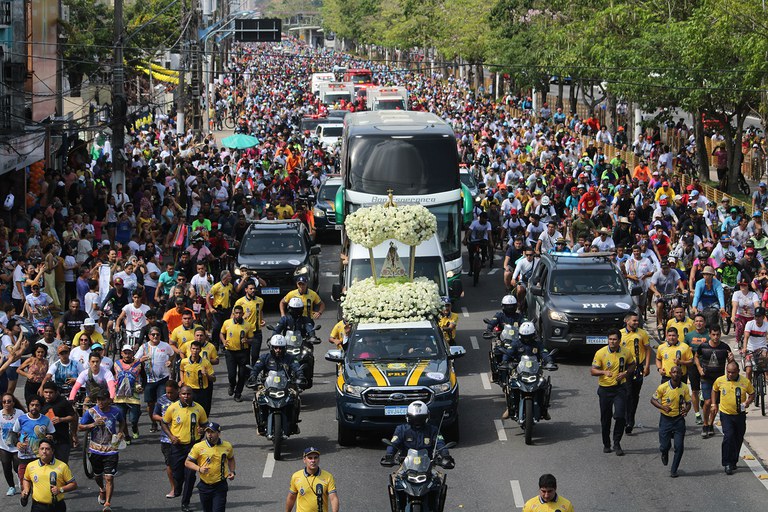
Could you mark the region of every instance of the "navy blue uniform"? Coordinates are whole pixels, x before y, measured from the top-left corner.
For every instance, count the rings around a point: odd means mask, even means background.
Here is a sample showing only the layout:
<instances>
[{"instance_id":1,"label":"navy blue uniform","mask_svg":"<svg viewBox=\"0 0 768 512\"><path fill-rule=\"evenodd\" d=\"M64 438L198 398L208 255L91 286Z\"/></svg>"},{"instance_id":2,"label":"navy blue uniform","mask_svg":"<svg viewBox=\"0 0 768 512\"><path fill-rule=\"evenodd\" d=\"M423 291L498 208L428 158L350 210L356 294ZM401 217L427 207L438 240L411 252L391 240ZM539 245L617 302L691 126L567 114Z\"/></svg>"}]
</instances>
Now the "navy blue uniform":
<instances>
[{"instance_id":1,"label":"navy blue uniform","mask_svg":"<svg viewBox=\"0 0 768 512\"><path fill-rule=\"evenodd\" d=\"M506 350L502 360L503 363L507 363L511 361L519 361L521 357L526 355L530 356L534 356L538 358L545 364L553 363L550 354L546 350L542 342L539 341L532 345L526 344L516 338L511 344L511 348Z\"/></svg>"},{"instance_id":2,"label":"navy blue uniform","mask_svg":"<svg viewBox=\"0 0 768 512\"><path fill-rule=\"evenodd\" d=\"M275 357L270 351L260 356L256 363L251 368L251 378L255 380L262 372L266 373L273 370L276 371L283 370L289 373L289 376L294 379L303 378L301 368L291 355L286 354L280 357Z\"/></svg>"},{"instance_id":3,"label":"navy blue uniform","mask_svg":"<svg viewBox=\"0 0 768 512\"><path fill-rule=\"evenodd\" d=\"M397 426L392 438L391 443L395 446L388 446L386 451L387 455L394 455L398 452L406 453L410 449L420 450L425 449L431 454L434 446L437 454L448 455L448 451L443 449L445 442L442 436L438 432L438 428L428 424L420 428L414 428L408 423Z\"/></svg>"},{"instance_id":4,"label":"navy blue uniform","mask_svg":"<svg viewBox=\"0 0 768 512\"><path fill-rule=\"evenodd\" d=\"M512 325L519 324L522 320L524 316L520 313L516 312L511 315L507 315L502 311L495 314L491 321L488 325L487 329L490 331L496 327L499 326L503 327L503 325L508 324Z\"/></svg>"},{"instance_id":5,"label":"navy blue uniform","mask_svg":"<svg viewBox=\"0 0 768 512\"><path fill-rule=\"evenodd\" d=\"M275 327L275 333L284 335L288 330L295 331L299 331L304 339L314 336L314 322L308 317L302 316L295 320L292 316L283 316L279 321Z\"/></svg>"}]
</instances>

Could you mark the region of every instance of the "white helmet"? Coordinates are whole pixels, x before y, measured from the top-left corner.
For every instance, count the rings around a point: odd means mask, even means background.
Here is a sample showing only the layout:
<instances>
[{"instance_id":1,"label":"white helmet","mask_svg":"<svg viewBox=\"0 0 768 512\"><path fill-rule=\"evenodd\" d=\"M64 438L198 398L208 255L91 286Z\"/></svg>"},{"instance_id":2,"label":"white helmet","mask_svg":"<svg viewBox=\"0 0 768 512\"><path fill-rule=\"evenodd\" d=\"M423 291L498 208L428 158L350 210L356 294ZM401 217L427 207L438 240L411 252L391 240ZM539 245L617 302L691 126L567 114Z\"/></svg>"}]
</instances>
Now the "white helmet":
<instances>
[{"instance_id":1,"label":"white helmet","mask_svg":"<svg viewBox=\"0 0 768 512\"><path fill-rule=\"evenodd\" d=\"M530 344L535 341L536 329L534 324L529 321L525 321L520 327L519 331L520 339L523 343Z\"/></svg>"},{"instance_id":2,"label":"white helmet","mask_svg":"<svg viewBox=\"0 0 768 512\"><path fill-rule=\"evenodd\" d=\"M544 206L549 206L550 204L550 198L547 196L543 196L541 201L541 205Z\"/></svg>"},{"instance_id":3,"label":"white helmet","mask_svg":"<svg viewBox=\"0 0 768 512\"><path fill-rule=\"evenodd\" d=\"M415 427L421 427L425 425L429 417L429 411L427 405L421 401L413 401L408 407L406 417L408 423Z\"/></svg>"},{"instance_id":4,"label":"white helmet","mask_svg":"<svg viewBox=\"0 0 768 512\"><path fill-rule=\"evenodd\" d=\"M281 347L285 348L289 344L285 336L279 334L275 334L270 338L269 343L270 347Z\"/></svg>"},{"instance_id":5,"label":"white helmet","mask_svg":"<svg viewBox=\"0 0 768 512\"><path fill-rule=\"evenodd\" d=\"M517 301L514 295L508 294L503 297L501 302L502 306L509 305L516 305Z\"/></svg>"},{"instance_id":6,"label":"white helmet","mask_svg":"<svg viewBox=\"0 0 768 512\"><path fill-rule=\"evenodd\" d=\"M304 303L300 297L294 297L289 300L288 304L288 308L289 312L293 317L297 317L301 316L304 310Z\"/></svg>"}]
</instances>

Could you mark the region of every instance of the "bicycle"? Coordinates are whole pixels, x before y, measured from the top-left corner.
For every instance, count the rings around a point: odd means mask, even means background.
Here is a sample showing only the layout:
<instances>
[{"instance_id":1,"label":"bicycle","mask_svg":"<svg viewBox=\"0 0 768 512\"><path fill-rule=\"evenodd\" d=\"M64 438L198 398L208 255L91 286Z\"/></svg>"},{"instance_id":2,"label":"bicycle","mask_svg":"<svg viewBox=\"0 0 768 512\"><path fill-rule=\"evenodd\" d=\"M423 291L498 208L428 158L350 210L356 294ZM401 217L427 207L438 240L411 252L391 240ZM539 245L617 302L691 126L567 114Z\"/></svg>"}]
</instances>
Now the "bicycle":
<instances>
[{"instance_id":1,"label":"bicycle","mask_svg":"<svg viewBox=\"0 0 768 512\"><path fill-rule=\"evenodd\" d=\"M237 119L236 114L234 110L232 110L229 115L225 115L224 118L224 126L228 129L234 129L237 124Z\"/></svg>"},{"instance_id":2,"label":"bicycle","mask_svg":"<svg viewBox=\"0 0 768 512\"><path fill-rule=\"evenodd\" d=\"M731 320L732 308L732 302L733 288L727 285L723 285L723 289L725 302L725 315L720 314L720 325L723 336L729 334L732 324Z\"/></svg>"},{"instance_id":3,"label":"bicycle","mask_svg":"<svg viewBox=\"0 0 768 512\"><path fill-rule=\"evenodd\" d=\"M486 240L479 240L481 241L469 242L469 263L471 275L473 276L473 286L477 286L479 279L480 271L484 263L483 247L487 247L489 245Z\"/></svg>"},{"instance_id":4,"label":"bicycle","mask_svg":"<svg viewBox=\"0 0 768 512\"><path fill-rule=\"evenodd\" d=\"M671 310L678 306L686 307L687 296L679 292L675 292L675 293L662 295L656 303L659 315L657 318L657 333L660 341L665 340L665 328L667 323L672 317Z\"/></svg>"},{"instance_id":5,"label":"bicycle","mask_svg":"<svg viewBox=\"0 0 768 512\"><path fill-rule=\"evenodd\" d=\"M762 416L766 416L766 405L765 401L766 389L766 383L765 374L768 369L768 355L765 349L751 352L752 358L752 382L755 392L755 406L760 407Z\"/></svg>"}]
</instances>

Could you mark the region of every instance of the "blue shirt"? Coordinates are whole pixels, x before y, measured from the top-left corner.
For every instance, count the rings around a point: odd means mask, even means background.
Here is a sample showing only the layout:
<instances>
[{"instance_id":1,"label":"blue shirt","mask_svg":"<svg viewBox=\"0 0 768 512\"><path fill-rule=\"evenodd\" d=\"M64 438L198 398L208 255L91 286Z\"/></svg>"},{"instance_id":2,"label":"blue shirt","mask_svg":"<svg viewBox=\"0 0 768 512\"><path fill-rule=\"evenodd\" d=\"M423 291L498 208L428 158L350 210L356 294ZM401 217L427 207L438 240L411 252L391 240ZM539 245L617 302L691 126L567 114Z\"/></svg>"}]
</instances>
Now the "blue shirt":
<instances>
[{"instance_id":1,"label":"blue shirt","mask_svg":"<svg viewBox=\"0 0 768 512\"><path fill-rule=\"evenodd\" d=\"M18 434L19 442L28 442L27 449L20 449L18 453L19 459L28 460L36 458L40 441L48 435L55 433L55 428L49 417L42 415L35 419L30 418L28 414L25 414L18 418L12 427L12 431Z\"/></svg>"},{"instance_id":2,"label":"blue shirt","mask_svg":"<svg viewBox=\"0 0 768 512\"><path fill-rule=\"evenodd\" d=\"M117 454L118 450L116 446L112 444L112 436L121 432L121 423L125 420L122 411L116 405L111 405L107 410L103 411L97 406L92 407L85 410L80 421L80 425L90 424L95 422L95 418L100 416L105 419L105 423L101 426L97 426L91 430L91 435L89 447L89 452L101 455L108 455Z\"/></svg>"},{"instance_id":3,"label":"blue shirt","mask_svg":"<svg viewBox=\"0 0 768 512\"><path fill-rule=\"evenodd\" d=\"M722 284L718 280L713 278L713 284L711 289L707 289L705 283L705 277L696 282L694 299L691 306L702 308L717 304L721 309L725 309L725 302Z\"/></svg>"},{"instance_id":4,"label":"blue shirt","mask_svg":"<svg viewBox=\"0 0 768 512\"><path fill-rule=\"evenodd\" d=\"M157 401L155 407L153 411L153 415L164 416L167 409L173 402L167 396L167 394L163 394ZM159 439L161 443L166 443L170 444L171 442L166 433L161 429L161 431Z\"/></svg>"}]
</instances>

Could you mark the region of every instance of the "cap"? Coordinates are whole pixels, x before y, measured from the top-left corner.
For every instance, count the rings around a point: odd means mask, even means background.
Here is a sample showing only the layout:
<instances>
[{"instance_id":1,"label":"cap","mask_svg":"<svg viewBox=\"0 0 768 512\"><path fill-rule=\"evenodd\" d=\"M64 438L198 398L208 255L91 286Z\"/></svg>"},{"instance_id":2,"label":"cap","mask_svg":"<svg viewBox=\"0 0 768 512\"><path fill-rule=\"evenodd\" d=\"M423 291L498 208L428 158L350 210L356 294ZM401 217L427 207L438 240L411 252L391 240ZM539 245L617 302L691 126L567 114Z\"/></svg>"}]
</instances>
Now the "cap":
<instances>
[{"instance_id":1,"label":"cap","mask_svg":"<svg viewBox=\"0 0 768 512\"><path fill-rule=\"evenodd\" d=\"M91 350L99 350L99 349L103 350L105 348L100 343L96 343L91 346Z\"/></svg>"},{"instance_id":2,"label":"cap","mask_svg":"<svg viewBox=\"0 0 768 512\"><path fill-rule=\"evenodd\" d=\"M752 217L760 217L762 216L761 212L757 211L756 211L752 213Z\"/></svg>"},{"instance_id":3,"label":"cap","mask_svg":"<svg viewBox=\"0 0 768 512\"><path fill-rule=\"evenodd\" d=\"M132 352L134 351L132 346L130 344L126 344L122 346L121 351L121 352L125 352L128 351Z\"/></svg>"},{"instance_id":4,"label":"cap","mask_svg":"<svg viewBox=\"0 0 768 512\"><path fill-rule=\"evenodd\" d=\"M760 182L758 186L761 187L765 187L767 186L765 182Z\"/></svg>"},{"instance_id":5,"label":"cap","mask_svg":"<svg viewBox=\"0 0 768 512\"><path fill-rule=\"evenodd\" d=\"M668 181L664 181L663 183L662 181L662 187L669 187L669 183Z\"/></svg>"},{"instance_id":6,"label":"cap","mask_svg":"<svg viewBox=\"0 0 768 512\"><path fill-rule=\"evenodd\" d=\"M306 447L303 452L303 456L307 457L306 456L314 453L318 455L322 454L321 453L317 448L313 447Z\"/></svg>"},{"instance_id":7,"label":"cap","mask_svg":"<svg viewBox=\"0 0 768 512\"><path fill-rule=\"evenodd\" d=\"M221 427L219 423L210 421L205 424L204 430L211 430L217 432L221 432Z\"/></svg>"},{"instance_id":8,"label":"cap","mask_svg":"<svg viewBox=\"0 0 768 512\"><path fill-rule=\"evenodd\" d=\"M729 213L739 213L739 209L736 207L731 207L729 211Z\"/></svg>"},{"instance_id":9,"label":"cap","mask_svg":"<svg viewBox=\"0 0 768 512\"><path fill-rule=\"evenodd\" d=\"M96 323L95 322L92 318L86 318L83 323L83 326L85 327L92 326L90 327L95 327Z\"/></svg>"},{"instance_id":10,"label":"cap","mask_svg":"<svg viewBox=\"0 0 768 512\"><path fill-rule=\"evenodd\" d=\"M519 211L515 208L511 208L513 209L510 209L510 214L512 215L516 215L518 212Z\"/></svg>"},{"instance_id":11,"label":"cap","mask_svg":"<svg viewBox=\"0 0 768 512\"><path fill-rule=\"evenodd\" d=\"M601 234L610 234L611 232L608 228L604 227L599 230L600 235Z\"/></svg>"},{"instance_id":12,"label":"cap","mask_svg":"<svg viewBox=\"0 0 768 512\"><path fill-rule=\"evenodd\" d=\"M114 279L114 284L116 285L118 284L123 285L124 283L122 278L117 277L117 278Z\"/></svg>"},{"instance_id":13,"label":"cap","mask_svg":"<svg viewBox=\"0 0 768 512\"><path fill-rule=\"evenodd\" d=\"M749 247L745 249L744 254L747 255L754 255L756 252L757 251L753 248Z\"/></svg>"},{"instance_id":14,"label":"cap","mask_svg":"<svg viewBox=\"0 0 768 512\"><path fill-rule=\"evenodd\" d=\"M763 307L757 307L754 312L755 316L765 316L766 312L766 309Z\"/></svg>"},{"instance_id":15,"label":"cap","mask_svg":"<svg viewBox=\"0 0 768 512\"><path fill-rule=\"evenodd\" d=\"M626 217L620 217L619 219L619 223L626 224L630 224L630 222L628 218Z\"/></svg>"},{"instance_id":16,"label":"cap","mask_svg":"<svg viewBox=\"0 0 768 512\"><path fill-rule=\"evenodd\" d=\"M723 197L721 200L721 202L730 202L730 198L728 197Z\"/></svg>"},{"instance_id":17,"label":"cap","mask_svg":"<svg viewBox=\"0 0 768 512\"><path fill-rule=\"evenodd\" d=\"M308 281L307 276L301 275L302 276L298 276L296 280L297 283L307 283Z\"/></svg>"},{"instance_id":18,"label":"cap","mask_svg":"<svg viewBox=\"0 0 768 512\"><path fill-rule=\"evenodd\" d=\"M704 209L700 207L699 206L696 210L696 211L698 214L702 214L704 213Z\"/></svg>"},{"instance_id":19,"label":"cap","mask_svg":"<svg viewBox=\"0 0 768 512\"><path fill-rule=\"evenodd\" d=\"M181 297L176 297L175 302L175 304L185 304L185 298Z\"/></svg>"},{"instance_id":20,"label":"cap","mask_svg":"<svg viewBox=\"0 0 768 512\"><path fill-rule=\"evenodd\" d=\"M670 262L668 259L666 260L662 260L660 264L661 264L662 267L669 267L671 263Z\"/></svg>"},{"instance_id":21,"label":"cap","mask_svg":"<svg viewBox=\"0 0 768 512\"><path fill-rule=\"evenodd\" d=\"M715 271L714 271L713 267L709 266L705 266L705 267L702 272L702 273L706 275L706 274L715 275Z\"/></svg>"},{"instance_id":22,"label":"cap","mask_svg":"<svg viewBox=\"0 0 768 512\"><path fill-rule=\"evenodd\" d=\"M110 241L108 240L104 240L101 242L102 246L110 246Z\"/></svg>"},{"instance_id":23,"label":"cap","mask_svg":"<svg viewBox=\"0 0 768 512\"><path fill-rule=\"evenodd\" d=\"M660 221L656 221L653 223L653 227L662 227L662 223Z\"/></svg>"},{"instance_id":24,"label":"cap","mask_svg":"<svg viewBox=\"0 0 768 512\"><path fill-rule=\"evenodd\" d=\"M69 346L65 344L60 344L57 349L57 353L60 354L64 352L70 352L71 350Z\"/></svg>"},{"instance_id":25,"label":"cap","mask_svg":"<svg viewBox=\"0 0 768 512\"><path fill-rule=\"evenodd\" d=\"M564 244L566 243L566 239L563 237L558 237L555 243L558 244Z\"/></svg>"}]
</instances>

